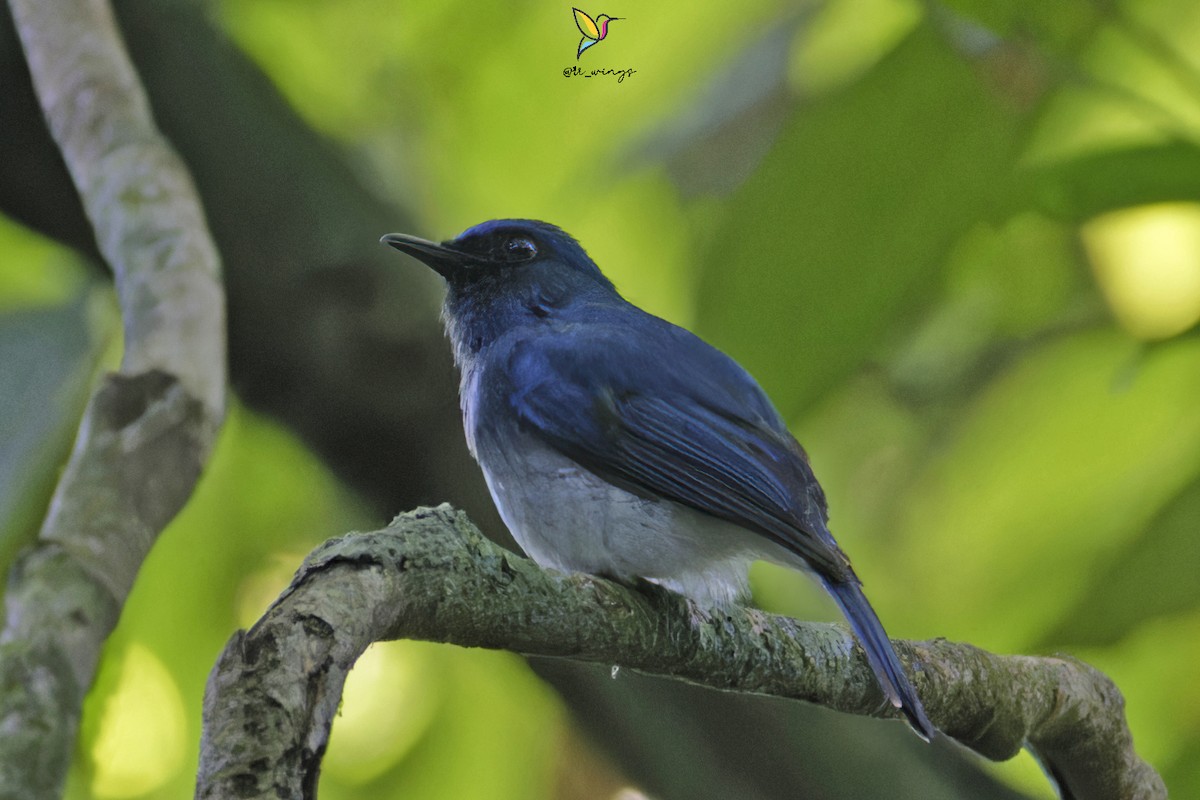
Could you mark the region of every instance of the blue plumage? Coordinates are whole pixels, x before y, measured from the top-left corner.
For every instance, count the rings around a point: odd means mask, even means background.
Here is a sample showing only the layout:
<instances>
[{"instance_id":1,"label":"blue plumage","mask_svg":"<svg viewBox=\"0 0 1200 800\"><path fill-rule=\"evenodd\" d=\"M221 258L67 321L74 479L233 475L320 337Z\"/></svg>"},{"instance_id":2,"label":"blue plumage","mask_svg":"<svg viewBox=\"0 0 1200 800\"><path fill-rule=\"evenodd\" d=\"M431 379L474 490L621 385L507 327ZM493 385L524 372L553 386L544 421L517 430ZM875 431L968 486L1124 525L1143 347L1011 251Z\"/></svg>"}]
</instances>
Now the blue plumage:
<instances>
[{"instance_id":1,"label":"blue plumage","mask_svg":"<svg viewBox=\"0 0 1200 800\"><path fill-rule=\"evenodd\" d=\"M555 226L524 219L483 222L442 245L394 233L384 241L423 260L448 280L445 319L462 377L460 396L468 442L504 520L528 555L544 565L626 579L642 577L684 593L703 606L734 602L745 594L748 563L762 559L809 571L823 582L847 617L889 701L900 708L918 733L928 739L936 733L846 558L827 529L826 501L806 456L761 388L735 361L688 332L625 302L575 240Z\"/></svg>"}]
</instances>

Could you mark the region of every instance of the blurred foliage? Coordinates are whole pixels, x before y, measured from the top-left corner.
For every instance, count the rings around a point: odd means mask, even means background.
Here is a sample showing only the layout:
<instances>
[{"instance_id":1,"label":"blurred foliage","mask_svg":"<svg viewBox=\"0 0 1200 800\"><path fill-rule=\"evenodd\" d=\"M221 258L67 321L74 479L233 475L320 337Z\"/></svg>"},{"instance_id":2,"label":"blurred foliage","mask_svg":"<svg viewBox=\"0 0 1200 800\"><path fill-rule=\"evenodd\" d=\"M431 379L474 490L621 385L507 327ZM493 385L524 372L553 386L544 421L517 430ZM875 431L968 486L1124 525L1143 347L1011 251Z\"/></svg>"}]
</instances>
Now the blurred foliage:
<instances>
[{"instance_id":1,"label":"blurred foliage","mask_svg":"<svg viewBox=\"0 0 1200 800\"><path fill-rule=\"evenodd\" d=\"M828 492L835 530L893 636L960 638L999 652L1072 652L1113 676L1124 690L1139 751L1163 772L1174 796L1200 796L1200 691L1192 677L1200 643L1200 586L1192 575L1200 553L1200 189L1200 7L1188 1L1036 2L833 0L801 7L770 0L721 5L614 3L585 9L624 18L579 64L637 70L625 79L563 77L578 43L568 4L396 4L382 0L224 0L212 10L311 124L345 145L364 180L420 215L424 235L442 239L490 216L544 217L574 233L630 299L703 334L750 367L792 422ZM95 764L73 776L74 796L177 797L192 783L203 679L230 630L253 620L315 541L353 527L376 526L284 432L235 408L199 493L148 560L89 702L82 747ZM563 712L515 657L408 643L376 648L354 675L327 764L323 796L550 797L563 764ZM27 477L17 491L43 502L73 423L43 398L76 397L99 353L80 327L82 279L26 232L0 226L0 352L7 381L0 388L0 469ZM807 617L833 613L798 575L761 567L753 573L760 603ZM1039 797L1050 791L1028 762L1004 772ZM30 534L3 494L4 542ZM12 438L17 430L52 447L53 462Z\"/></svg>"},{"instance_id":2,"label":"blurred foliage","mask_svg":"<svg viewBox=\"0 0 1200 800\"><path fill-rule=\"evenodd\" d=\"M0 262L9 268L0 272L0 421L0 572L6 574L14 556L41 524L61 463L65 460L91 387L92 375L106 350L112 350L119 320L111 292L87 279L84 267L71 252L24 231L0 217Z\"/></svg>"},{"instance_id":3,"label":"blurred foliage","mask_svg":"<svg viewBox=\"0 0 1200 800\"><path fill-rule=\"evenodd\" d=\"M283 430L234 406L195 497L156 545L127 604L87 706L78 769L70 796L175 798L188 795L194 782L200 727L200 701L209 669L234 629L251 625L285 586L304 555L322 539L342 531L377 527L319 464ZM415 795L489 799L546 796L553 779L554 748L561 725L557 702L514 655L406 642L376 646L352 674L322 781L322 797L359 797L385 786L404 787ZM477 754L479 770L461 770L453 766L464 750Z\"/></svg>"}]
</instances>

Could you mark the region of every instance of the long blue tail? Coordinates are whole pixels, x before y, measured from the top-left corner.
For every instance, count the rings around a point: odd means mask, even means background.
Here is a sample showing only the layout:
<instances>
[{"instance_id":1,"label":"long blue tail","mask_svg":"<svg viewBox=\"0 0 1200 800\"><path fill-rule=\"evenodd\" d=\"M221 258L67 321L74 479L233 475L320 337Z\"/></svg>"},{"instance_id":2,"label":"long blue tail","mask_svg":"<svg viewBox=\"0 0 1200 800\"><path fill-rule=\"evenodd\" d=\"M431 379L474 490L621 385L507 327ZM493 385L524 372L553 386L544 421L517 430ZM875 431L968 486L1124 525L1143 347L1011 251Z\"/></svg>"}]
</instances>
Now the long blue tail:
<instances>
[{"instance_id":1,"label":"long blue tail","mask_svg":"<svg viewBox=\"0 0 1200 800\"><path fill-rule=\"evenodd\" d=\"M889 701L901 710L916 733L928 742L935 736L936 730L926 715L923 706L903 668L882 625L856 581L840 582L824 581L825 585L845 615L865 653L868 661Z\"/></svg>"}]
</instances>

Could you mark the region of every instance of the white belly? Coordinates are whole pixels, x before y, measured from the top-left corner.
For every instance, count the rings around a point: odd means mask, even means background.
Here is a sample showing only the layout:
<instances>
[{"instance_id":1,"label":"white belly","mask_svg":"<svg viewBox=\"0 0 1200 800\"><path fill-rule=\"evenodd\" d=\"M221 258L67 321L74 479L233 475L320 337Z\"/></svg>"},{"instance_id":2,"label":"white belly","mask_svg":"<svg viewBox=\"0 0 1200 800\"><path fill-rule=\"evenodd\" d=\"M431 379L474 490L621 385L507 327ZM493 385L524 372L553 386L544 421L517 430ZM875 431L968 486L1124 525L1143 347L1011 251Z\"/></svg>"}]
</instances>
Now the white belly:
<instances>
[{"instance_id":1,"label":"white belly","mask_svg":"<svg viewBox=\"0 0 1200 800\"><path fill-rule=\"evenodd\" d=\"M748 564L757 558L778 559L777 548L762 537L730 523L670 501L644 499L604 481L553 450L523 434L521 446L500 451L486 446L476 453L501 516L524 551L539 564L567 571L579 571L626 580L640 576L686 595L704 607L729 605L746 594ZM519 449L521 459L511 457Z\"/></svg>"}]
</instances>

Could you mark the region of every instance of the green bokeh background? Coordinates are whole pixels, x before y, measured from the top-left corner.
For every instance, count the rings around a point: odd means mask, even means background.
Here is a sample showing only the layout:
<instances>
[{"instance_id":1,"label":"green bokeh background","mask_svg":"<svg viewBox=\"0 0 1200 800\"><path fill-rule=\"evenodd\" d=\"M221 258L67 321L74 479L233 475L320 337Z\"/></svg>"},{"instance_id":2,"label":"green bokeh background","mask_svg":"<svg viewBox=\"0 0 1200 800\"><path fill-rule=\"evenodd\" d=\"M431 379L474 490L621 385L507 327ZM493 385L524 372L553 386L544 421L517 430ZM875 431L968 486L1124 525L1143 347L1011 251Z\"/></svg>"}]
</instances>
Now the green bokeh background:
<instances>
[{"instance_id":1,"label":"green bokeh background","mask_svg":"<svg viewBox=\"0 0 1200 800\"><path fill-rule=\"evenodd\" d=\"M738 4L611 2L584 10L622 18L578 65L636 70L627 77L565 77L578 40L568 3L400 3L384 0L224 0L208 9L312 126L342 144L363 182L415 214L424 236L441 239L493 216L546 218L574 233L628 298L705 336L746 365L766 387L808 451L829 496L833 527L893 637L961 639L998 652L1072 653L1112 676L1125 694L1138 751L1164 773L1173 796L1200 796L1200 581L1196 577L1200 543L1200 238L1195 217L1200 187L1200 7L1184 0L1115 3L849 0L797 5L761 0ZM240 408L236 402L196 495L147 560L89 699L70 797L183 797L192 790L204 678L230 632L255 620L311 546L333 534L380 525L287 431ZM355 674L322 779L323 797L535 798L556 796L574 753L564 708L515 655L402 642L378 647ZM110 288L72 254L5 220L0 227L0 455L0 522L5 559L36 528L93 375L119 354L119 323ZM811 618L834 615L802 577L762 566L754 571L757 600L766 607ZM1146 207L1167 224L1131 257L1105 244L1123 209ZM1052 796L1031 761L996 768L1035 797Z\"/></svg>"}]
</instances>

